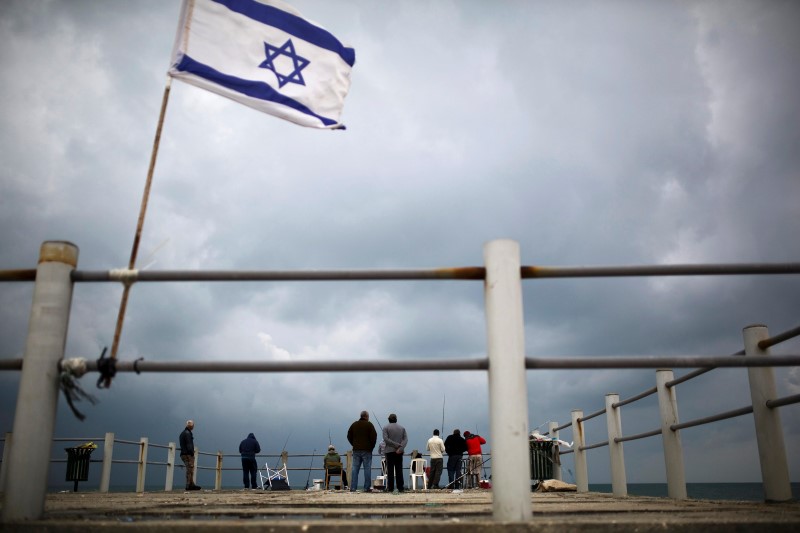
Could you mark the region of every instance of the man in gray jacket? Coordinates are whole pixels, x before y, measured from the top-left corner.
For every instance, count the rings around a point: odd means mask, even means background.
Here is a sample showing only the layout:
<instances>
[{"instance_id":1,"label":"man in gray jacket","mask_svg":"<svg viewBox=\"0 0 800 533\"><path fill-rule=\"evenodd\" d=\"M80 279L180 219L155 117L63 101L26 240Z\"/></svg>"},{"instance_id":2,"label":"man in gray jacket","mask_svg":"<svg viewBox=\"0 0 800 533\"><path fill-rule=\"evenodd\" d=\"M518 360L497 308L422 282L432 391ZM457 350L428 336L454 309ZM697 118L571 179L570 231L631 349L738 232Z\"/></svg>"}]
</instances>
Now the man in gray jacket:
<instances>
[{"instance_id":1,"label":"man in gray jacket","mask_svg":"<svg viewBox=\"0 0 800 533\"><path fill-rule=\"evenodd\" d=\"M389 424L383 428L383 439L386 443L385 454L387 469L388 484L387 488L388 492L402 492L404 491L403 465L403 459L404 449L407 444L408 440L407 434L405 428L397 423L397 416L393 413L388 416ZM396 480L396 491L395 490L395 478Z\"/></svg>"}]
</instances>

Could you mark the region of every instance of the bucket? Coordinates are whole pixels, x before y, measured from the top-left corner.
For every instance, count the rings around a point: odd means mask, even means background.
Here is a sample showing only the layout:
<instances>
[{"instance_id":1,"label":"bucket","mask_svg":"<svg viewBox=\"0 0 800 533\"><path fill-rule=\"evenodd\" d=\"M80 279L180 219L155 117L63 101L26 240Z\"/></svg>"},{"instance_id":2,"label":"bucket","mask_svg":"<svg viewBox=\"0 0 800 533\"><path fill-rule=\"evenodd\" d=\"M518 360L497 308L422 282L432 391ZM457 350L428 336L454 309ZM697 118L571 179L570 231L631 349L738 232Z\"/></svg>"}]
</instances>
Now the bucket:
<instances>
[{"instance_id":1,"label":"bucket","mask_svg":"<svg viewBox=\"0 0 800 533\"><path fill-rule=\"evenodd\" d=\"M313 485L315 490L322 490L324 482L324 480L322 479L313 479Z\"/></svg>"}]
</instances>

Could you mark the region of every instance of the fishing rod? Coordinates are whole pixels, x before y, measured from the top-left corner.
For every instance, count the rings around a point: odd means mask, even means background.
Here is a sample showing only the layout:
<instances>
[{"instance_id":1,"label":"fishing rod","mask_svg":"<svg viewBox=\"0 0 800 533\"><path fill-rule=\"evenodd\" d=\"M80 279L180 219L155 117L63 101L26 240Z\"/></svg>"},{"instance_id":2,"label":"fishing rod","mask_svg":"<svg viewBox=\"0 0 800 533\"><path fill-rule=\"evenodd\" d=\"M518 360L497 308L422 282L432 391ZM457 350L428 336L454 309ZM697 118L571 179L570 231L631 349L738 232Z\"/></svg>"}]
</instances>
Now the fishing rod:
<instances>
[{"instance_id":1,"label":"fishing rod","mask_svg":"<svg viewBox=\"0 0 800 533\"><path fill-rule=\"evenodd\" d=\"M373 416L375 417L376 423L378 423L379 427L381 430L382 433L382 427L379 421L378 422L378 417L375 414L373 410Z\"/></svg>"},{"instance_id":2,"label":"fishing rod","mask_svg":"<svg viewBox=\"0 0 800 533\"><path fill-rule=\"evenodd\" d=\"M312 467L315 454L315 448L312 452L311 462L310 462L308 475L307 480L305 487L305 490L308 490L311 473L311 467Z\"/></svg>"},{"instance_id":3,"label":"fishing rod","mask_svg":"<svg viewBox=\"0 0 800 533\"><path fill-rule=\"evenodd\" d=\"M442 435L444 435L444 428L445 410L446 394L443 394L443 400L442 415L441 434Z\"/></svg>"},{"instance_id":4,"label":"fishing rod","mask_svg":"<svg viewBox=\"0 0 800 533\"><path fill-rule=\"evenodd\" d=\"M290 431L283 446L281 453L281 460L283 459L283 455L286 450L286 447L291 436L292 432Z\"/></svg>"},{"instance_id":5,"label":"fishing rod","mask_svg":"<svg viewBox=\"0 0 800 533\"><path fill-rule=\"evenodd\" d=\"M464 473L459 477L452 482L447 484L446 487L453 486L454 486L460 481L468 475L470 475L469 469L466 469L465 473ZM484 466L487 462L491 460L491 456L490 455L487 459L483 460L479 468Z\"/></svg>"}]
</instances>

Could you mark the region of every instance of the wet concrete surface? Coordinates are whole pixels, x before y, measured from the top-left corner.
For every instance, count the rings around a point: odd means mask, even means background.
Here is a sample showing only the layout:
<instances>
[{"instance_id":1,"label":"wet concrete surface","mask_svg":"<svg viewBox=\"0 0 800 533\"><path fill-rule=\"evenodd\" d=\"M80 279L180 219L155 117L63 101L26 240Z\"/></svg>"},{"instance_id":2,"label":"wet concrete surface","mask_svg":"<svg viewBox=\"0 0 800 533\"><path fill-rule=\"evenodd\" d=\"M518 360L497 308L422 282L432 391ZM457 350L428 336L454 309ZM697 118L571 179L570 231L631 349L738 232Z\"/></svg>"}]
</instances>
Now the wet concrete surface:
<instances>
[{"instance_id":1,"label":"wet concrete surface","mask_svg":"<svg viewBox=\"0 0 800 533\"><path fill-rule=\"evenodd\" d=\"M704 531L800 531L800 502L769 504L755 502L693 500L677 501L666 498L644 497L615 498L606 493L530 493L533 518L525 522L504 523L492 520L492 491L476 489L457 493L446 491L423 491L398 494L322 491L205 490L188 492L108 493L87 492L47 494L44 519L22 523L0 523L1 531L83 532L98 531L220 531L229 529L260 531L462 531L468 529L471 533L487 531Z\"/></svg>"}]
</instances>

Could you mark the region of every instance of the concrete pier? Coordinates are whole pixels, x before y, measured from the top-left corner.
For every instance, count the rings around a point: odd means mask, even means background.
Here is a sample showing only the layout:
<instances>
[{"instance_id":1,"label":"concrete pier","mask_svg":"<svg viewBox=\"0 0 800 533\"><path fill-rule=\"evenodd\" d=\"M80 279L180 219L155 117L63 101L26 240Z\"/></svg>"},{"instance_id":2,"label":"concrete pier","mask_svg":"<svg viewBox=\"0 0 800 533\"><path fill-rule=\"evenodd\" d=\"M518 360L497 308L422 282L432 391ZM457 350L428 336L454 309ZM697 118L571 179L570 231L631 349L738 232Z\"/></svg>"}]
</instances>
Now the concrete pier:
<instances>
[{"instance_id":1,"label":"concrete pier","mask_svg":"<svg viewBox=\"0 0 800 533\"><path fill-rule=\"evenodd\" d=\"M457 493L446 491L423 491L396 495L380 493L344 493L336 491L222 491L123 493L78 492L47 494L43 520L0 524L0 531L72 532L139 531L183 531L197 533L228 530L247 531L297 531L340 532L353 530L382 532L501 531L517 532L574 531L582 532L623 531L696 531L701 529L706 533L738 530L779 532L800 531L800 502L769 504L754 502L691 500L645 497L614 498L607 493L530 493L533 519L520 523L499 523L492 520L492 491L476 489Z\"/></svg>"}]
</instances>

